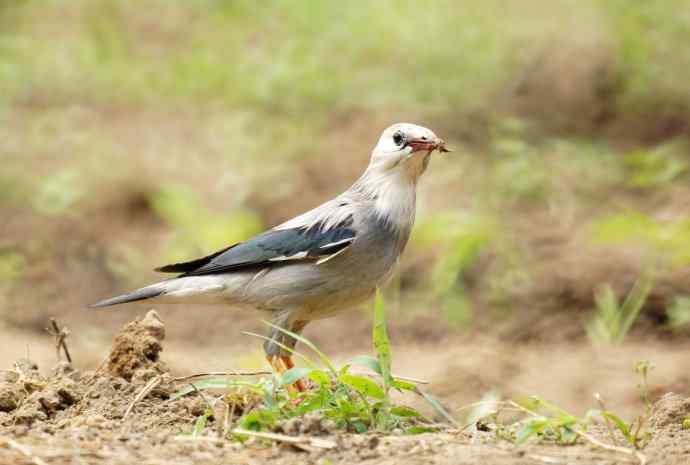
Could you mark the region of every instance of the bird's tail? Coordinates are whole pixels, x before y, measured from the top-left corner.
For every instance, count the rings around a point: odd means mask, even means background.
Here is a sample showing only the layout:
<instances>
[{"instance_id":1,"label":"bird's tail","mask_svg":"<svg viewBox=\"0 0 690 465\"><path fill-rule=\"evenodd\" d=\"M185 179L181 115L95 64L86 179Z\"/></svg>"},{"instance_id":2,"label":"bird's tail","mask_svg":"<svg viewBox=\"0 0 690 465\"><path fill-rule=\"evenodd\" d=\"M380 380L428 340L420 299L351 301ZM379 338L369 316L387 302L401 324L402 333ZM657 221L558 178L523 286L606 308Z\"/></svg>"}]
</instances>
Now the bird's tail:
<instances>
[{"instance_id":1,"label":"bird's tail","mask_svg":"<svg viewBox=\"0 0 690 465\"><path fill-rule=\"evenodd\" d=\"M160 296L166 292L166 286L162 283L157 283L128 293L127 293L110 298L102 300L90 305L93 308L98 308L121 304L129 302L139 301L154 298Z\"/></svg>"},{"instance_id":2,"label":"bird's tail","mask_svg":"<svg viewBox=\"0 0 690 465\"><path fill-rule=\"evenodd\" d=\"M157 302L164 303L214 303L223 299L222 293L226 288L224 278L217 276L197 276L175 278L159 282L137 290L97 302L89 307L97 308L156 298ZM242 280L236 282L242 284Z\"/></svg>"}]
</instances>

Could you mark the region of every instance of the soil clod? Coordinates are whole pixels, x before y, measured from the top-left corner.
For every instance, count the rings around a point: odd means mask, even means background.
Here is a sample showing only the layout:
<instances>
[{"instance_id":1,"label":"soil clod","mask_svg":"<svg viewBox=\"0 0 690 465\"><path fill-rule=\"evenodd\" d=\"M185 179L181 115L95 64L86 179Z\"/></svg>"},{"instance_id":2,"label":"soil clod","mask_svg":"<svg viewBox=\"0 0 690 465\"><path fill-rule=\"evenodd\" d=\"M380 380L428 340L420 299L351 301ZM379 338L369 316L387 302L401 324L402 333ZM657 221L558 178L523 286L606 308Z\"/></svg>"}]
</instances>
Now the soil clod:
<instances>
[{"instance_id":1,"label":"soil clod","mask_svg":"<svg viewBox=\"0 0 690 465\"><path fill-rule=\"evenodd\" d=\"M155 310L150 310L143 319L138 319L127 324L116 336L112 350L108 358L107 367L108 371L111 375L123 378L130 382L137 371L143 369L154 375L168 371L165 365L160 359L160 353L163 349L162 342L165 336L165 329L164 324Z\"/></svg>"},{"instance_id":2,"label":"soil clod","mask_svg":"<svg viewBox=\"0 0 690 465\"><path fill-rule=\"evenodd\" d=\"M654 405L652 410L652 414L649 421L651 426L655 429L663 429L672 426L682 427L682 423L684 419L690 417L690 398L686 398L674 393L667 393L658 400Z\"/></svg>"}]
</instances>

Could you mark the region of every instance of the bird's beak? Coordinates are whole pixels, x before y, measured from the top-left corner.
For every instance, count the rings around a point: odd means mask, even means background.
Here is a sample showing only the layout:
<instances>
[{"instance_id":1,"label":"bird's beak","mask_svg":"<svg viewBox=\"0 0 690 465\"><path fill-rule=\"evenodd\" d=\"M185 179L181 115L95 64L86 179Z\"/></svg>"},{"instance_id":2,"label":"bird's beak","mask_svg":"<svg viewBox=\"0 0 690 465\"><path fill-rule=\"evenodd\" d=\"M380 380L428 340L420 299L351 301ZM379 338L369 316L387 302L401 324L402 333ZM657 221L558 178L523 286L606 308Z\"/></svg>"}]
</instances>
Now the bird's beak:
<instances>
[{"instance_id":1,"label":"bird's beak","mask_svg":"<svg viewBox=\"0 0 690 465\"><path fill-rule=\"evenodd\" d=\"M448 152L452 151L445 146L445 141L439 138L434 139L436 140L423 139L413 139L408 141L408 145L413 148L413 153L419 151L426 151L430 153L435 150L437 150L440 152Z\"/></svg>"}]
</instances>

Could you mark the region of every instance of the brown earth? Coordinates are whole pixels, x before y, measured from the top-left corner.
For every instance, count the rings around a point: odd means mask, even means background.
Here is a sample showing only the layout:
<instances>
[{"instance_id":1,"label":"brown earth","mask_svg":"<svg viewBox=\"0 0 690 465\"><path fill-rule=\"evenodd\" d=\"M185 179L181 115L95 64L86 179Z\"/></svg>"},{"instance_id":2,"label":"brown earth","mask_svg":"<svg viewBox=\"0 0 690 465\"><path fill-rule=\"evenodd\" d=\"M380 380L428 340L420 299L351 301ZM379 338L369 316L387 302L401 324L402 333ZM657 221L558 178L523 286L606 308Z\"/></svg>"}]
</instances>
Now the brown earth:
<instances>
[{"instance_id":1,"label":"brown earth","mask_svg":"<svg viewBox=\"0 0 690 465\"><path fill-rule=\"evenodd\" d=\"M157 313L152 311L143 318L127 323L116 337L108 358L94 371L79 371L66 362L59 362L51 373L41 373L36 363L23 359L4 372L0 386L0 464L47 463L125 464L137 461L147 463L261 463L265 461L288 464L306 463L503 464L552 463L602 464L639 463L640 457L619 451L605 449L585 440L568 447L534 441L518 447L490 432L468 427L414 436L375 433L360 435L338 432L325 420L314 416L280 426L277 431L308 441L297 446L253 437L243 444L223 439L220 417L209 422L200 439L182 435L191 432L195 418L204 412L207 403L196 392L170 401L170 396L184 384L176 381L160 358L166 329ZM488 389L506 389L502 394L509 396L538 392L542 396L558 399L566 407L583 403L579 396L588 396L600 389L610 409L641 410L641 402L635 393L634 380L623 380L621 364L629 366L643 348L630 345L600 353L583 345L545 348L525 346L506 350L495 342L477 340L464 352L456 348L446 354L440 347L422 346L397 353L395 370L433 381L428 388L453 411ZM678 367L686 347L673 354L652 344L643 350L657 362L650 388L657 401L647 422L653 438L642 453L649 464L687 464L690 460L690 431L681 425L690 414L690 397L661 393L676 387L687 388L688 380L678 376ZM594 440L609 444L605 429L596 424L591 432ZM421 361L431 356L444 361L430 372ZM50 339L45 337L46 354L34 353L47 364ZM143 398L139 395L147 384L151 387ZM203 360L200 352L186 355ZM180 366L176 352L170 356Z\"/></svg>"}]
</instances>

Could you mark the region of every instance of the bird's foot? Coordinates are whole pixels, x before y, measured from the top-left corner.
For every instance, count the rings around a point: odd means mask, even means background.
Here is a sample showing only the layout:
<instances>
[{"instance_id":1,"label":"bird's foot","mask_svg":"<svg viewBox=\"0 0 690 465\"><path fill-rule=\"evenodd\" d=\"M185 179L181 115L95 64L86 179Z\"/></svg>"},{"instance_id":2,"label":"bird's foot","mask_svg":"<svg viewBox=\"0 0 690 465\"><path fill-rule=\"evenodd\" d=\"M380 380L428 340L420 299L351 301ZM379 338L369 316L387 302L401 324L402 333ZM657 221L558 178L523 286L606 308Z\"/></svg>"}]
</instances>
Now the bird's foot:
<instances>
[{"instance_id":1,"label":"bird's foot","mask_svg":"<svg viewBox=\"0 0 690 465\"><path fill-rule=\"evenodd\" d=\"M267 359L269 363L277 373L281 374L294 367L295 366L290 356L272 356L268 355ZM294 383L287 386L287 389L292 392L303 392L308 391L311 387L311 383L303 379L299 379Z\"/></svg>"}]
</instances>

